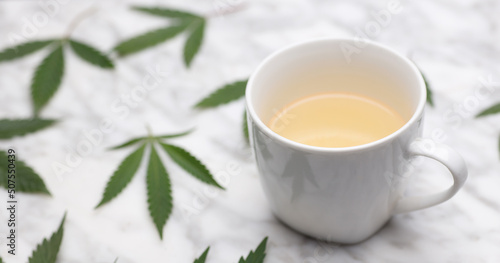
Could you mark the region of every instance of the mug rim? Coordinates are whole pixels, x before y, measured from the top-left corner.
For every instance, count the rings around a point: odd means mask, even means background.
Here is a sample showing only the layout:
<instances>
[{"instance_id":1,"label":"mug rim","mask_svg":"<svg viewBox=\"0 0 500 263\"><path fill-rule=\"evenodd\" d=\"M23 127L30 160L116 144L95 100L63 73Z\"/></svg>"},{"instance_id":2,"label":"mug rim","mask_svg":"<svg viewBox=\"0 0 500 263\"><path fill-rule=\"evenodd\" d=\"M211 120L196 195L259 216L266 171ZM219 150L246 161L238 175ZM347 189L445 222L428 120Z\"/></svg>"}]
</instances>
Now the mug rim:
<instances>
[{"instance_id":1,"label":"mug rim","mask_svg":"<svg viewBox=\"0 0 500 263\"><path fill-rule=\"evenodd\" d=\"M343 41L350 42L356 41L356 38L335 38L330 37L326 38L320 38L303 41L286 46L274 52L268 56L258 65L256 69L251 75L248 81L245 92L245 98L247 113L260 130L268 136L288 146L301 151L325 153L336 153L351 152L369 149L386 143L393 140L407 130L419 119L423 112L425 105L427 92L422 74L413 62L406 57L401 55L390 47L367 39L362 40L368 45L377 47L386 51L397 57L407 64L411 68L412 72L416 75L419 82L420 92L420 96L417 107L409 120L404 125L394 132L378 140L360 145L345 147L322 147L303 144L284 137L271 130L260 118L257 114L254 108L250 94L251 94L254 85L255 79L262 70L265 65L279 55L298 47L320 42L339 42Z\"/></svg>"}]
</instances>

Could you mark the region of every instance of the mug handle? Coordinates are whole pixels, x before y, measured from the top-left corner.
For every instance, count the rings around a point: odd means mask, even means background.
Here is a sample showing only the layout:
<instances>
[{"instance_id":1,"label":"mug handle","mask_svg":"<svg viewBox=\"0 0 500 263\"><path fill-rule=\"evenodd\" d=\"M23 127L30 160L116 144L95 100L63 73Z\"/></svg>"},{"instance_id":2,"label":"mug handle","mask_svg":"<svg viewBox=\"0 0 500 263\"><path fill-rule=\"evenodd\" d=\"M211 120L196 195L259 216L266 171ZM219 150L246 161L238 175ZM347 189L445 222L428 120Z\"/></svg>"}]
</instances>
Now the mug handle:
<instances>
[{"instance_id":1,"label":"mug handle","mask_svg":"<svg viewBox=\"0 0 500 263\"><path fill-rule=\"evenodd\" d=\"M454 150L448 146L443 144L437 143L429 139L418 138L410 144L409 151L411 156L424 156L435 160L441 163L450 171L454 181L453 185L449 189L436 193L424 196L416 196L404 197L398 201L394 210L394 214L403 213L421 209L436 205L449 199L456 194L458 190L462 187L467 178L468 172L463 158Z\"/></svg>"}]
</instances>

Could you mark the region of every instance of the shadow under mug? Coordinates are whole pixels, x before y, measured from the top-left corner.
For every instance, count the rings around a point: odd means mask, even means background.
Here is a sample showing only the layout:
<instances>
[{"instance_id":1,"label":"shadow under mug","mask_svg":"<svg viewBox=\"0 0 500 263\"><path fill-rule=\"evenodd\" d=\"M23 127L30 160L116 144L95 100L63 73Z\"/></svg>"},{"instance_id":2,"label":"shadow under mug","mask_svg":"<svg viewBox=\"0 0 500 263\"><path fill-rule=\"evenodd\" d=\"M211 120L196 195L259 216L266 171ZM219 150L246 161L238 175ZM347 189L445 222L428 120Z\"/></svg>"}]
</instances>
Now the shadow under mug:
<instances>
[{"instance_id":1,"label":"shadow under mug","mask_svg":"<svg viewBox=\"0 0 500 263\"><path fill-rule=\"evenodd\" d=\"M424 81L419 71L411 61L387 47L371 42L358 43L353 39L339 39L329 38L308 41L287 47L271 55L260 64L249 80L246 90L246 102L250 138L264 191L272 210L281 221L302 233L323 240L341 243L355 243L365 240L376 232L395 214L429 207L448 200L461 188L467 177L467 170L463 159L449 147L421 137L423 112L426 100L426 90ZM341 148L330 148L305 145L285 138L272 131L266 124L276 112L291 102L309 95L328 91L357 93L380 101L394 108L407 120L404 126L388 136L364 145ZM454 180L453 186L444 191L426 196L404 196L405 178L412 165L410 161L416 156L423 156L436 160L448 168ZM281 125L286 125L289 120L284 118Z\"/></svg>"}]
</instances>

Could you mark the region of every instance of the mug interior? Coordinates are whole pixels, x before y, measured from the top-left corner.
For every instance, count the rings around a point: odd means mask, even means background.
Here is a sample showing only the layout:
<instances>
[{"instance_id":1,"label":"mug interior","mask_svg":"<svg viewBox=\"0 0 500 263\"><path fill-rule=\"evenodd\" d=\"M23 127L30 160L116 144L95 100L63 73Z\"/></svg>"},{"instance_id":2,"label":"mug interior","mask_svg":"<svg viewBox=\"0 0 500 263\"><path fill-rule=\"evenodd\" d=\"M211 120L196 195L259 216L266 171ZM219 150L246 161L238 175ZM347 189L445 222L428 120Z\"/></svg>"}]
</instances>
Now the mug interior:
<instances>
[{"instance_id":1,"label":"mug interior","mask_svg":"<svg viewBox=\"0 0 500 263\"><path fill-rule=\"evenodd\" d=\"M248 84L246 95L249 114L256 114L261 125L267 125L273 116L284 107L294 101L315 94L329 92L345 92L363 95L379 101L393 108L404 118L407 124L418 111L422 110L426 95L425 86L421 75L413 63L406 58L383 46L369 42L359 49L353 39L321 39L293 45L275 53L266 59L253 74ZM351 53L348 60L343 50L347 47L355 48L358 53Z\"/></svg>"}]
</instances>

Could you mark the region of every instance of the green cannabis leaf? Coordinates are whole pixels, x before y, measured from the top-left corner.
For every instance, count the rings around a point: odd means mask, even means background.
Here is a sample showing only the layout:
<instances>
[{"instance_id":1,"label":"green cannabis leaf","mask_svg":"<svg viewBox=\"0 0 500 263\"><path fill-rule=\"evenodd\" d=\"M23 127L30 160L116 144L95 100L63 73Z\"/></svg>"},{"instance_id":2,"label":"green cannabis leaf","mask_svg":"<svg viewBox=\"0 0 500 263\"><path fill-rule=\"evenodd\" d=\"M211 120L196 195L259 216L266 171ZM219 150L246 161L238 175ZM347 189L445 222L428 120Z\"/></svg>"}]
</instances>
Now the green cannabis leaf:
<instances>
[{"instance_id":1,"label":"green cannabis leaf","mask_svg":"<svg viewBox=\"0 0 500 263\"><path fill-rule=\"evenodd\" d=\"M217 187L221 189L225 189L218 184L205 166L197 159L185 150L177 146L169 144L161 143L160 144L173 161L177 163L179 166L199 180L206 183Z\"/></svg>"},{"instance_id":2,"label":"green cannabis leaf","mask_svg":"<svg viewBox=\"0 0 500 263\"><path fill-rule=\"evenodd\" d=\"M35 116L37 116L40 111L48 102L58 88L61 82L64 70L64 64L63 47L61 43L47 56L37 68L32 82L31 89L32 98Z\"/></svg>"},{"instance_id":3,"label":"green cannabis leaf","mask_svg":"<svg viewBox=\"0 0 500 263\"><path fill-rule=\"evenodd\" d=\"M148 7L133 6L132 9L139 12L165 18L169 18L173 20L173 25L147 32L119 43L114 49L118 54L118 55L123 57L157 45L175 37L179 34L185 31L189 31L189 36L186 41L184 48L184 62L187 68L190 66L192 61L199 50L201 46L206 22L204 18L195 14L183 11L157 7L148 8Z\"/></svg>"},{"instance_id":4,"label":"green cannabis leaf","mask_svg":"<svg viewBox=\"0 0 500 263\"><path fill-rule=\"evenodd\" d=\"M57 231L51 236L49 240L45 239L37 247L35 251L33 251L32 255L29 259L29 263L55 263L57 258L57 257L62 241L64 229L64 223L66 218L65 214Z\"/></svg>"},{"instance_id":5,"label":"green cannabis leaf","mask_svg":"<svg viewBox=\"0 0 500 263\"><path fill-rule=\"evenodd\" d=\"M193 22L192 28L193 28L187 40L186 41L184 49L184 61L186 66L189 67L193 59L198 52L201 46L203 38L205 26L205 19L200 18L202 19L197 19L197 21Z\"/></svg>"},{"instance_id":6,"label":"green cannabis leaf","mask_svg":"<svg viewBox=\"0 0 500 263\"><path fill-rule=\"evenodd\" d=\"M227 84L210 94L195 105L196 108L204 109L207 108L213 108L236 100L244 97L247 83L248 80L241 80L233 83Z\"/></svg>"},{"instance_id":7,"label":"green cannabis leaf","mask_svg":"<svg viewBox=\"0 0 500 263\"><path fill-rule=\"evenodd\" d=\"M426 90L426 95L427 93L426 99L427 103L432 107L434 106L433 93L431 89L431 87L426 77L420 69L416 64L417 63L413 62L414 64L420 72L421 75L424 81L425 86Z\"/></svg>"},{"instance_id":8,"label":"green cannabis leaf","mask_svg":"<svg viewBox=\"0 0 500 263\"><path fill-rule=\"evenodd\" d=\"M21 44L20 45L8 48L0 52L0 62L5 61L7 61L17 59L32 53L41 49L45 47L54 42L54 40L43 40L39 41L36 41L28 42Z\"/></svg>"},{"instance_id":9,"label":"green cannabis leaf","mask_svg":"<svg viewBox=\"0 0 500 263\"><path fill-rule=\"evenodd\" d=\"M266 248L268 237L266 237L260 243L255 251L250 251L246 259L245 260L243 256L239 259L238 263L263 263L266 255L265 250L266 252ZM208 254L211 247L207 247L207 248L200 257L193 262L194 263L205 263Z\"/></svg>"},{"instance_id":10,"label":"green cannabis leaf","mask_svg":"<svg viewBox=\"0 0 500 263\"><path fill-rule=\"evenodd\" d=\"M250 252L247 257L245 260L242 256L239 260L238 263L263 263L266 255L265 252L268 238L266 237L258 246L255 251L256 252L250 251Z\"/></svg>"},{"instance_id":11,"label":"green cannabis leaf","mask_svg":"<svg viewBox=\"0 0 500 263\"><path fill-rule=\"evenodd\" d=\"M161 239L163 236L163 228L172 211L173 203L172 205L171 186L169 176L158 155L154 146L151 146L151 154L147 171L147 187L148 201L150 214L155 224Z\"/></svg>"},{"instance_id":12,"label":"green cannabis leaf","mask_svg":"<svg viewBox=\"0 0 500 263\"><path fill-rule=\"evenodd\" d=\"M126 56L143 50L154 46L159 44L169 39L173 38L183 31L189 25L186 23L182 23L176 25L157 29L135 37L125 41L116 46L113 50L117 51L119 56Z\"/></svg>"},{"instance_id":13,"label":"green cannabis leaf","mask_svg":"<svg viewBox=\"0 0 500 263\"><path fill-rule=\"evenodd\" d=\"M38 131L47 127L57 122L56 120L50 119L44 119L34 118L32 119L0 119L0 139L8 139L12 138L16 136L21 136Z\"/></svg>"},{"instance_id":14,"label":"green cannabis leaf","mask_svg":"<svg viewBox=\"0 0 500 263\"><path fill-rule=\"evenodd\" d=\"M56 92L61 84L64 72L64 66L65 62L64 55L64 47L68 42L74 52L81 58L86 61L102 68L114 68L113 64L110 59L94 48L88 45L72 39L63 38L63 39L44 40L28 42L0 51L0 62L17 59L32 53L48 46L52 47L50 52L38 66L33 76L31 84L31 97L33 105L33 112L36 117L50 100Z\"/></svg>"},{"instance_id":15,"label":"green cannabis leaf","mask_svg":"<svg viewBox=\"0 0 500 263\"><path fill-rule=\"evenodd\" d=\"M108 182L103 195L102 199L96 208L97 208L110 201L114 198L129 184L133 177L136 173L142 161L145 148L145 143L135 151L123 160L123 161Z\"/></svg>"},{"instance_id":16,"label":"green cannabis leaf","mask_svg":"<svg viewBox=\"0 0 500 263\"><path fill-rule=\"evenodd\" d=\"M426 95L427 93L426 99L430 106L434 106L433 96L432 89L431 91L429 83L428 81L424 74L421 72L422 77L424 81L426 89Z\"/></svg>"},{"instance_id":17,"label":"green cannabis leaf","mask_svg":"<svg viewBox=\"0 0 500 263\"><path fill-rule=\"evenodd\" d=\"M111 60L95 48L88 45L75 40L69 40L70 45L72 49L79 57L88 62L95 65L106 69L110 68L114 68L114 66Z\"/></svg>"},{"instance_id":18,"label":"green cannabis leaf","mask_svg":"<svg viewBox=\"0 0 500 263\"><path fill-rule=\"evenodd\" d=\"M64 54L63 50L68 41L72 49L79 57L88 62L99 67L108 69L113 68L112 62L104 55L91 46L82 43L75 40L69 40L63 39L59 41L58 46L47 56L37 68L31 84L31 91L35 117L43 109L56 92L61 84L64 72Z\"/></svg>"},{"instance_id":19,"label":"green cannabis leaf","mask_svg":"<svg viewBox=\"0 0 500 263\"><path fill-rule=\"evenodd\" d=\"M170 158L182 168L198 179L203 182L223 189L214 179L212 175L204 165L195 157L187 151L177 146L161 142L164 140L184 136L190 133L192 129L184 132L172 134L167 134L156 136L149 135L132 139L110 149L120 149L140 143L143 143L136 151L125 158L108 182L101 201L96 208L110 201L122 192L137 172L143 158L149 159L146 175L146 179L149 211L161 239L163 236L163 229L172 211L173 205L172 200L170 179L166 169L166 165L163 164L157 152L157 146L160 146ZM151 149L148 157L143 157L145 151L145 146Z\"/></svg>"},{"instance_id":20,"label":"green cannabis leaf","mask_svg":"<svg viewBox=\"0 0 500 263\"><path fill-rule=\"evenodd\" d=\"M167 134L156 136L156 138L163 139L168 139L180 137L190 134L194 129L189 129L191 130L188 130L184 132L173 134Z\"/></svg>"},{"instance_id":21,"label":"green cannabis leaf","mask_svg":"<svg viewBox=\"0 0 500 263\"><path fill-rule=\"evenodd\" d=\"M23 162L19 160L15 159L8 158L8 154L4 151L0 151L0 186L7 188L8 184L8 180L15 180L15 190L20 192L35 193L50 195L50 193L47 189L43 180L33 169L29 167ZM8 174L14 174L12 173L8 173L10 169L9 166L10 162L8 161L12 159L15 164L15 178L8 178Z\"/></svg>"},{"instance_id":22,"label":"green cannabis leaf","mask_svg":"<svg viewBox=\"0 0 500 263\"><path fill-rule=\"evenodd\" d=\"M495 105L494 105L484 110L478 114L476 115L476 119L477 118L489 115L500 113L500 103Z\"/></svg>"},{"instance_id":23,"label":"green cannabis leaf","mask_svg":"<svg viewBox=\"0 0 500 263\"><path fill-rule=\"evenodd\" d=\"M245 93L246 87L248 80L242 80L227 84L219 88L197 103L194 107L201 109L205 109L217 107L221 105L226 104L244 97ZM248 126L246 114L247 114L245 110L243 117L243 122L242 129L245 140L248 144L249 141Z\"/></svg>"},{"instance_id":24,"label":"green cannabis leaf","mask_svg":"<svg viewBox=\"0 0 500 263\"><path fill-rule=\"evenodd\" d=\"M162 17L171 18L190 19L195 18L199 18L199 16L193 14L188 12L177 10L170 9L166 8L162 8L156 7L150 8L137 6L133 6L132 9L136 11L142 12Z\"/></svg>"},{"instance_id":25,"label":"green cannabis leaf","mask_svg":"<svg viewBox=\"0 0 500 263\"><path fill-rule=\"evenodd\" d=\"M110 150L114 150L124 148L138 143L143 141L147 139L147 137L138 137L140 138L135 138L128 141L119 145L115 146L110 148Z\"/></svg>"},{"instance_id":26,"label":"green cannabis leaf","mask_svg":"<svg viewBox=\"0 0 500 263\"><path fill-rule=\"evenodd\" d=\"M192 263L205 263L210 247L207 247L207 248L198 259L194 259L196 260Z\"/></svg>"}]
</instances>

